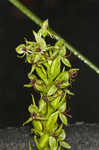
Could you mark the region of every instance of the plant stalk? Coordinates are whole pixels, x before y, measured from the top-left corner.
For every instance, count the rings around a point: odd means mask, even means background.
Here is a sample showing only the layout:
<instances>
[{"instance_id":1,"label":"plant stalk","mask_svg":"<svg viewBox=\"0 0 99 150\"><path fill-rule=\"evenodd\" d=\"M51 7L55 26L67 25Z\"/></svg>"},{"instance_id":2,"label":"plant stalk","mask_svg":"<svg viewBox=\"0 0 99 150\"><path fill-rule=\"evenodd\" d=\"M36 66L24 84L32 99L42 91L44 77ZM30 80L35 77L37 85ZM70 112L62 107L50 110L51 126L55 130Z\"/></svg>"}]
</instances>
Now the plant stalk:
<instances>
[{"instance_id":1,"label":"plant stalk","mask_svg":"<svg viewBox=\"0 0 99 150\"><path fill-rule=\"evenodd\" d=\"M86 64L98 74L99 74L99 68L95 65L88 59L83 55L76 49L72 46L59 35L50 28L49 29L50 34L54 36L58 41L60 39L64 40L64 43L67 48L76 56L82 61ZM43 22L39 17L38 17L30 10L18 0L7 0L14 5L16 7L24 14L30 19L34 22L41 27L41 26Z\"/></svg>"}]
</instances>

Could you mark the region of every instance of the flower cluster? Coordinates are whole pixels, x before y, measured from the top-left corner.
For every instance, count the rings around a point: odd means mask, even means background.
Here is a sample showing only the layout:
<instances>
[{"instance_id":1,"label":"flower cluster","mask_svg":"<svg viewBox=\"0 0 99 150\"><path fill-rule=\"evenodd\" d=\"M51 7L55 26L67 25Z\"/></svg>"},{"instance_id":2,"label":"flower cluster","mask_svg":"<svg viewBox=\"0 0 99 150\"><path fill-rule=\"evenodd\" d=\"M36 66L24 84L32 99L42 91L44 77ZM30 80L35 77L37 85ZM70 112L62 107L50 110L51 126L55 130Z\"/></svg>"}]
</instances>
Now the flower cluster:
<instances>
[{"instance_id":1,"label":"flower cluster","mask_svg":"<svg viewBox=\"0 0 99 150\"><path fill-rule=\"evenodd\" d=\"M38 105L35 102L34 96L32 94L32 102L33 102L28 108L28 110L30 114L30 116L27 121L25 121L23 125L27 124L27 123L31 122L33 127L31 130L32 134L33 132L35 142L38 150L61 150L61 147L68 148L68 150L71 146L66 142L66 136L65 132L63 128L63 125L67 126L68 122L66 113L67 109L67 95L73 95L73 93L67 88L71 86L72 80L72 79L77 72L79 70L75 68L71 68L71 64L67 58L67 53L66 48L64 45L64 41L62 40L56 41L54 45L48 44L47 45L46 38L48 36L50 36L50 38L54 38L49 34L48 29L48 20L46 20L43 24L41 28L37 33L33 31L33 34L35 38L35 42L26 40L24 44L19 45L16 49L17 53L21 55L21 58L25 56L26 60L27 63L31 64L31 69L29 73L28 74L29 83L24 85L24 87L28 87L32 88L40 93L40 97ZM58 119L62 123L57 123L59 122Z\"/></svg>"}]
</instances>

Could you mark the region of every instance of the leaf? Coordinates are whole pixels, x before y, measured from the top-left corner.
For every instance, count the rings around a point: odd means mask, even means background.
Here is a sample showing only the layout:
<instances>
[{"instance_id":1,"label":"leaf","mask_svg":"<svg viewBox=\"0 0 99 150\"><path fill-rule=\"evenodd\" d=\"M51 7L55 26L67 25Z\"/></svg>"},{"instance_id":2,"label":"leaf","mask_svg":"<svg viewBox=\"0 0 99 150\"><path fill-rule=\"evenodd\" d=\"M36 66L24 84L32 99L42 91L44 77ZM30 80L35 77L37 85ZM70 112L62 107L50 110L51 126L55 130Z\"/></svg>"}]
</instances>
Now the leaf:
<instances>
[{"instance_id":1,"label":"leaf","mask_svg":"<svg viewBox=\"0 0 99 150\"><path fill-rule=\"evenodd\" d=\"M52 107L56 110L58 107L61 96L59 96L56 98L51 102L50 103Z\"/></svg>"},{"instance_id":2,"label":"leaf","mask_svg":"<svg viewBox=\"0 0 99 150\"><path fill-rule=\"evenodd\" d=\"M55 138L51 136L49 138L49 142L50 150L57 150L57 142Z\"/></svg>"},{"instance_id":3,"label":"leaf","mask_svg":"<svg viewBox=\"0 0 99 150\"><path fill-rule=\"evenodd\" d=\"M70 84L67 80L66 82L63 82L60 87L61 88L68 88L66 87L70 86Z\"/></svg>"},{"instance_id":4,"label":"leaf","mask_svg":"<svg viewBox=\"0 0 99 150\"><path fill-rule=\"evenodd\" d=\"M54 85L52 85L47 94L49 96L53 95L57 90L56 86Z\"/></svg>"},{"instance_id":5,"label":"leaf","mask_svg":"<svg viewBox=\"0 0 99 150\"><path fill-rule=\"evenodd\" d=\"M46 86L45 86L43 81L41 80L37 80L37 83L36 81L35 86L36 90L43 92L46 90Z\"/></svg>"},{"instance_id":6,"label":"leaf","mask_svg":"<svg viewBox=\"0 0 99 150\"><path fill-rule=\"evenodd\" d=\"M38 150L40 150L40 147L38 142L37 137L38 136L34 135L34 140L36 144Z\"/></svg>"},{"instance_id":7,"label":"leaf","mask_svg":"<svg viewBox=\"0 0 99 150\"><path fill-rule=\"evenodd\" d=\"M31 80L35 79L36 81L37 77L35 75L30 72L28 75L28 78Z\"/></svg>"},{"instance_id":8,"label":"leaf","mask_svg":"<svg viewBox=\"0 0 99 150\"><path fill-rule=\"evenodd\" d=\"M63 141L59 143L61 144L61 146L67 149L71 149L71 147L67 142Z\"/></svg>"},{"instance_id":9,"label":"leaf","mask_svg":"<svg viewBox=\"0 0 99 150\"><path fill-rule=\"evenodd\" d=\"M63 71L65 72L61 72L58 76L55 81L56 82L68 81L69 79L69 75L68 71Z\"/></svg>"},{"instance_id":10,"label":"leaf","mask_svg":"<svg viewBox=\"0 0 99 150\"><path fill-rule=\"evenodd\" d=\"M46 75L47 73L43 65L39 65L39 66L44 74Z\"/></svg>"},{"instance_id":11,"label":"leaf","mask_svg":"<svg viewBox=\"0 0 99 150\"><path fill-rule=\"evenodd\" d=\"M67 126L68 123L67 118L64 114L60 113L59 114L60 120L61 120L63 124Z\"/></svg>"},{"instance_id":12,"label":"leaf","mask_svg":"<svg viewBox=\"0 0 99 150\"><path fill-rule=\"evenodd\" d=\"M30 140L29 142L29 150L32 150Z\"/></svg>"},{"instance_id":13,"label":"leaf","mask_svg":"<svg viewBox=\"0 0 99 150\"><path fill-rule=\"evenodd\" d=\"M23 126L29 123L33 120L31 116L28 120L23 123Z\"/></svg>"},{"instance_id":14,"label":"leaf","mask_svg":"<svg viewBox=\"0 0 99 150\"><path fill-rule=\"evenodd\" d=\"M59 107L58 111L59 109L59 112L64 112L66 109L66 102L65 102Z\"/></svg>"},{"instance_id":15,"label":"leaf","mask_svg":"<svg viewBox=\"0 0 99 150\"><path fill-rule=\"evenodd\" d=\"M34 59L33 56L34 58L33 54L29 55L26 55L26 61L31 64L32 64L32 63Z\"/></svg>"},{"instance_id":16,"label":"leaf","mask_svg":"<svg viewBox=\"0 0 99 150\"><path fill-rule=\"evenodd\" d=\"M44 134L40 137L39 141L39 145L42 150L45 146L49 145L48 144L49 136L48 134Z\"/></svg>"},{"instance_id":17,"label":"leaf","mask_svg":"<svg viewBox=\"0 0 99 150\"><path fill-rule=\"evenodd\" d=\"M69 73L76 72L80 70L77 68L72 68L74 69L69 69Z\"/></svg>"},{"instance_id":18,"label":"leaf","mask_svg":"<svg viewBox=\"0 0 99 150\"><path fill-rule=\"evenodd\" d=\"M23 58L25 56L25 52L23 55L17 55L18 58Z\"/></svg>"},{"instance_id":19,"label":"leaf","mask_svg":"<svg viewBox=\"0 0 99 150\"><path fill-rule=\"evenodd\" d=\"M23 54L24 52L23 48L24 49L25 48L25 44L23 44L19 45L16 49L16 52L19 54Z\"/></svg>"},{"instance_id":20,"label":"leaf","mask_svg":"<svg viewBox=\"0 0 99 150\"><path fill-rule=\"evenodd\" d=\"M33 128L31 130L31 134L33 134L41 136L43 135L43 132L40 131Z\"/></svg>"},{"instance_id":21,"label":"leaf","mask_svg":"<svg viewBox=\"0 0 99 150\"><path fill-rule=\"evenodd\" d=\"M47 112L46 116L48 119L50 115L55 112L55 111L51 105L48 105L48 114Z\"/></svg>"},{"instance_id":22,"label":"leaf","mask_svg":"<svg viewBox=\"0 0 99 150\"><path fill-rule=\"evenodd\" d=\"M66 94L72 95L73 97L74 93L67 89L65 90L66 92Z\"/></svg>"},{"instance_id":23,"label":"leaf","mask_svg":"<svg viewBox=\"0 0 99 150\"><path fill-rule=\"evenodd\" d=\"M36 66L34 65L32 65L31 70L28 74L28 78L31 80L35 79L33 78L35 77L36 78L35 74L34 76L33 73L34 71Z\"/></svg>"},{"instance_id":24,"label":"leaf","mask_svg":"<svg viewBox=\"0 0 99 150\"><path fill-rule=\"evenodd\" d=\"M63 141L65 139L66 135L64 130L62 129L60 134L58 135L58 139L56 140L60 141Z\"/></svg>"},{"instance_id":25,"label":"leaf","mask_svg":"<svg viewBox=\"0 0 99 150\"><path fill-rule=\"evenodd\" d=\"M24 87L30 88L31 86L32 88L32 84L25 84Z\"/></svg>"},{"instance_id":26,"label":"leaf","mask_svg":"<svg viewBox=\"0 0 99 150\"><path fill-rule=\"evenodd\" d=\"M47 80L47 76L42 69L42 68L38 67L36 67L36 71L38 75L45 83L46 85L48 81ZM43 69L44 69L45 68L43 68Z\"/></svg>"},{"instance_id":27,"label":"leaf","mask_svg":"<svg viewBox=\"0 0 99 150\"><path fill-rule=\"evenodd\" d=\"M60 56L64 57L66 53L66 50L65 46L63 46L61 47L59 52Z\"/></svg>"},{"instance_id":28,"label":"leaf","mask_svg":"<svg viewBox=\"0 0 99 150\"><path fill-rule=\"evenodd\" d=\"M53 79L60 73L60 58L58 56L53 62L51 68L51 74L50 78Z\"/></svg>"},{"instance_id":29,"label":"leaf","mask_svg":"<svg viewBox=\"0 0 99 150\"><path fill-rule=\"evenodd\" d=\"M58 109L63 103L64 101L65 103L66 94L64 94L64 96L61 100L58 105Z\"/></svg>"},{"instance_id":30,"label":"leaf","mask_svg":"<svg viewBox=\"0 0 99 150\"><path fill-rule=\"evenodd\" d=\"M58 111L50 115L46 124L46 130L49 131L53 128L58 118Z\"/></svg>"},{"instance_id":31,"label":"leaf","mask_svg":"<svg viewBox=\"0 0 99 150\"><path fill-rule=\"evenodd\" d=\"M63 57L62 56L62 60L63 64L67 66L67 67L71 67L71 65L68 59L67 59Z\"/></svg>"},{"instance_id":32,"label":"leaf","mask_svg":"<svg viewBox=\"0 0 99 150\"><path fill-rule=\"evenodd\" d=\"M46 146L46 148L45 146L43 150L50 150L49 146Z\"/></svg>"},{"instance_id":33,"label":"leaf","mask_svg":"<svg viewBox=\"0 0 99 150\"><path fill-rule=\"evenodd\" d=\"M61 150L61 146L60 144L58 150Z\"/></svg>"},{"instance_id":34,"label":"leaf","mask_svg":"<svg viewBox=\"0 0 99 150\"><path fill-rule=\"evenodd\" d=\"M61 38L60 40L58 40L55 44L55 46L60 48L61 47L63 46L64 42Z\"/></svg>"},{"instance_id":35,"label":"leaf","mask_svg":"<svg viewBox=\"0 0 99 150\"><path fill-rule=\"evenodd\" d=\"M59 128L56 130L55 134L58 136L60 133L63 127L63 124L61 124Z\"/></svg>"},{"instance_id":36,"label":"leaf","mask_svg":"<svg viewBox=\"0 0 99 150\"><path fill-rule=\"evenodd\" d=\"M59 52L58 50L55 50L50 56L53 58L57 56ZM49 52L50 52L50 51L49 50Z\"/></svg>"},{"instance_id":37,"label":"leaf","mask_svg":"<svg viewBox=\"0 0 99 150\"><path fill-rule=\"evenodd\" d=\"M40 99L39 102L39 112L43 114L47 113L46 112L46 102L42 99Z\"/></svg>"},{"instance_id":38,"label":"leaf","mask_svg":"<svg viewBox=\"0 0 99 150\"><path fill-rule=\"evenodd\" d=\"M35 56L33 61L35 62L33 63L36 63L40 60L41 56L40 52L39 54L38 52Z\"/></svg>"},{"instance_id":39,"label":"leaf","mask_svg":"<svg viewBox=\"0 0 99 150\"><path fill-rule=\"evenodd\" d=\"M40 30L39 29L38 35L42 36L41 35L44 37L46 37L48 34L48 29L47 31L48 25L48 19L44 21Z\"/></svg>"},{"instance_id":40,"label":"leaf","mask_svg":"<svg viewBox=\"0 0 99 150\"><path fill-rule=\"evenodd\" d=\"M40 112L39 111L38 107L35 105L31 104L30 106L29 104L28 110L31 114L35 112L36 113Z\"/></svg>"},{"instance_id":41,"label":"leaf","mask_svg":"<svg viewBox=\"0 0 99 150\"><path fill-rule=\"evenodd\" d=\"M42 127L41 121L38 120L34 120L33 119L32 124L34 128L35 129L39 132L40 130L41 132L43 128Z\"/></svg>"},{"instance_id":42,"label":"leaf","mask_svg":"<svg viewBox=\"0 0 99 150\"><path fill-rule=\"evenodd\" d=\"M59 126L57 122L56 122L54 126L51 130L50 133L55 133L58 127Z\"/></svg>"},{"instance_id":43,"label":"leaf","mask_svg":"<svg viewBox=\"0 0 99 150\"><path fill-rule=\"evenodd\" d=\"M41 117L37 116L36 119L44 121L47 121L49 119L46 117Z\"/></svg>"},{"instance_id":44,"label":"leaf","mask_svg":"<svg viewBox=\"0 0 99 150\"><path fill-rule=\"evenodd\" d=\"M34 47L35 46L35 42L31 41L29 41L25 38L24 37L26 45L27 46L31 46L30 49Z\"/></svg>"},{"instance_id":45,"label":"leaf","mask_svg":"<svg viewBox=\"0 0 99 150\"><path fill-rule=\"evenodd\" d=\"M32 94L32 99L33 105L36 105L35 102L34 96Z\"/></svg>"},{"instance_id":46,"label":"leaf","mask_svg":"<svg viewBox=\"0 0 99 150\"><path fill-rule=\"evenodd\" d=\"M36 42L37 42L41 49L41 50L45 50L47 46L46 47L46 43L44 39L34 31L33 32L33 33L35 37Z\"/></svg>"},{"instance_id":47,"label":"leaf","mask_svg":"<svg viewBox=\"0 0 99 150\"><path fill-rule=\"evenodd\" d=\"M42 31L43 29L46 33L46 31L48 27L48 19L47 19L43 22L42 27Z\"/></svg>"}]
</instances>

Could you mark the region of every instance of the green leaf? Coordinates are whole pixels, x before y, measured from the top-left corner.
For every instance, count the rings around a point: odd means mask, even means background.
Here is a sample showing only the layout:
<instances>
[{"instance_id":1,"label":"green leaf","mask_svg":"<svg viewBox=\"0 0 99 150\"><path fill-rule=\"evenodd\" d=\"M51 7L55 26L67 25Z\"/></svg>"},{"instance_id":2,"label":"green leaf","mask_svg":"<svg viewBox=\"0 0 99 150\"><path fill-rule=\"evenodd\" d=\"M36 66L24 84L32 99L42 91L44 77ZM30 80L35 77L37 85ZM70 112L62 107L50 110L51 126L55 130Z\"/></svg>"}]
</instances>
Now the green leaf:
<instances>
[{"instance_id":1,"label":"green leaf","mask_svg":"<svg viewBox=\"0 0 99 150\"><path fill-rule=\"evenodd\" d=\"M53 58L57 56L59 52L58 50L55 50L50 56Z\"/></svg>"},{"instance_id":2,"label":"green leaf","mask_svg":"<svg viewBox=\"0 0 99 150\"><path fill-rule=\"evenodd\" d=\"M36 105L35 102L34 96L32 94L32 99L33 105Z\"/></svg>"},{"instance_id":3,"label":"green leaf","mask_svg":"<svg viewBox=\"0 0 99 150\"><path fill-rule=\"evenodd\" d=\"M43 132L35 129L33 128L31 128L31 134L33 134L41 136L43 135Z\"/></svg>"},{"instance_id":4,"label":"green leaf","mask_svg":"<svg viewBox=\"0 0 99 150\"><path fill-rule=\"evenodd\" d=\"M38 120L34 120L33 119L32 124L35 130L36 129L38 131L42 131L43 128L42 127L41 121Z\"/></svg>"},{"instance_id":5,"label":"green leaf","mask_svg":"<svg viewBox=\"0 0 99 150\"><path fill-rule=\"evenodd\" d=\"M46 91L46 86L45 86L43 81L41 80L37 80L37 82L35 84L35 88L39 91L43 92Z\"/></svg>"},{"instance_id":6,"label":"green leaf","mask_svg":"<svg viewBox=\"0 0 99 150\"><path fill-rule=\"evenodd\" d=\"M50 115L46 124L46 130L49 131L53 128L58 118L58 111Z\"/></svg>"},{"instance_id":7,"label":"green leaf","mask_svg":"<svg viewBox=\"0 0 99 150\"><path fill-rule=\"evenodd\" d=\"M34 140L36 144L38 150L41 150L38 142L37 137L38 136L34 135Z\"/></svg>"},{"instance_id":8,"label":"green leaf","mask_svg":"<svg viewBox=\"0 0 99 150\"><path fill-rule=\"evenodd\" d=\"M61 120L63 124L67 126L68 122L67 118L64 114L60 113L59 114L60 120Z\"/></svg>"},{"instance_id":9,"label":"green leaf","mask_svg":"<svg viewBox=\"0 0 99 150\"><path fill-rule=\"evenodd\" d=\"M65 102L66 94L64 94L64 96L61 100L58 105L58 108L62 106L60 105L64 104L62 103Z\"/></svg>"},{"instance_id":10,"label":"green leaf","mask_svg":"<svg viewBox=\"0 0 99 150\"><path fill-rule=\"evenodd\" d=\"M62 56L62 60L63 64L67 66L67 67L71 67L71 65L68 59L67 59L63 57Z\"/></svg>"},{"instance_id":11,"label":"green leaf","mask_svg":"<svg viewBox=\"0 0 99 150\"><path fill-rule=\"evenodd\" d=\"M55 81L56 82L68 81L69 79L69 73L66 71L62 72L58 75L58 76Z\"/></svg>"},{"instance_id":12,"label":"green leaf","mask_svg":"<svg viewBox=\"0 0 99 150\"><path fill-rule=\"evenodd\" d=\"M80 70L77 68L72 68L74 69L69 69L69 73L76 72Z\"/></svg>"},{"instance_id":13,"label":"green leaf","mask_svg":"<svg viewBox=\"0 0 99 150\"><path fill-rule=\"evenodd\" d=\"M69 85L70 87L70 83L67 81L65 82L63 82L60 87L61 88L63 89L64 87L66 89Z\"/></svg>"},{"instance_id":14,"label":"green leaf","mask_svg":"<svg viewBox=\"0 0 99 150\"><path fill-rule=\"evenodd\" d=\"M39 141L39 145L42 150L45 146L49 145L48 144L49 136L48 134L44 134L40 137Z\"/></svg>"},{"instance_id":15,"label":"green leaf","mask_svg":"<svg viewBox=\"0 0 99 150\"><path fill-rule=\"evenodd\" d=\"M49 138L49 142L50 150L57 150L57 142L55 138L51 136Z\"/></svg>"},{"instance_id":16,"label":"green leaf","mask_svg":"<svg viewBox=\"0 0 99 150\"><path fill-rule=\"evenodd\" d=\"M37 42L41 49L41 50L45 50L47 46L46 47L46 43L44 39L34 31L33 32L33 33L35 37L36 42Z\"/></svg>"},{"instance_id":17,"label":"green leaf","mask_svg":"<svg viewBox=\"0 0 99 150\"><path fill-rule=\"evenodd\" d=\"M64 112L66 109L66 102L65 102L59 107L58 111L59 109L59 112Z\"/></svg>"},{"instance_id":18,"label":"green leaf","mask_svg":"<svg viewBox=\"0 0 99 150\"><path fill-rule=\"evenodd\" d=\"M49 146L46 146L46 148L45 146L43 150L50 150Z\"/></svg>"},{"instance_id":19,"label":"green leaf","mask_svg":"<svg viewBox=\"0 0 99 150\"><path fill-rule=\"evenodd\" d=\"M61 150L61 146L60 144L58 150Z\"/></svg>"},{"instance_id":20,"label":"green leaf","mask_svg":"<svg viewBox=\"0 0 99 150\"><path fill-rule=\"evenodd\" d=\"M32 150L30 140L29 142L29 150Z\"/></svg>"},{"instance_id":21,"label":"green leaf","mask_svg":"<svg viewBox=\"0 0 99 150\"><path fill-rule=\"evenodd\" d=\"M50 133L55 133L58 127L59 126L57 122L56 122L54 126L51 130Z\"/></svg>"},{"instance_id":22,"label":"green leaf","mask_svg":"<svg viewBox=\"0 0 99 150\"><path fill-rule=\"evenodd\" d=\"M66 53L66 49L64 45L63 47L61 47L59 52L60 56L64 57Z\"/></svg>"},{"instance_id":23,"label":"green leaf","mask_svg":"<svg viewBox=\"0 0 99 150\"><path fill-rule=\"evenodd\" d=\"M34 60L33 56L34 58L33 54L29 55L26 55L26 61L31 64L32 64L32 63Z\"/></svg>"},{"instance_id":24,"label":"green leaf","mask_svg":"<svg viewBox=\"0 0 99 150\"><path fill-rule=\"evenodd\" d=\"M50 103L52 107L56 110L58 107L61 96L56 97L58 98L53 98L55 99L51 102Z\"/></svg>"},{"instance_id":25,"label":"green leaf","mask_svg":"<svg viewBox=\"0 0 99 150\"><path fill-rule=\"evenodd\" d=\"M47 31L48 25L48 19L44 21L40 30L39 29L38 35L42 36L41 35L44 37L46 37L48 34L48 29Z\"/></svg>"},{"instance_id":26,"label":"green leaf","mask_svg":"<svg viewBox=\"0 0 99 150\"><path fill-rule=\"evenodd\" d=\"M55 43L55 46L59 48L63 46L64 45L64 41L61 39L59 40Z\"/></svg>"},{"instance_id":27,"label":"green leaf","mask_svg":"<svg viewBox=\"0 0 99 150\"><path fill-rule=\"evenodd\" d=\"M46 117L41 117L37 116L36 119L44 121L47 121L49 119Z\"/></svg>"},{"instance_id":28,"label":"green leaf","mask_svg":"<svg viewBox=\"0 0 99 150\"><path fill-rule=\"evenodd\" d=\"M67 149L71 149L71 147L67 142L63 141L59 143L61 144L61 146Z\"/></svg>"},{"instance_id":29,"label":"green leaf","mask_svg":"<svg viewBox=\"0 0 99 150\"><path fill-rule=\"evenodd\" d=\"M48 114L47 112L46 117L48 117L48 119L50 115L55 112L55 111L51 105L48 105Z\"/></svg>"},{"instance_id":30,"label":"green leaf","mask_svg":"<svg viewBox=\"0 0 99 150\"><path fill-rule=\"evenodd\" d=\"M16 49L16 52L19 54L23 54L24 52L23 48L24 49L25 48L25 44L23 44L19 45Z\"/></svg>"},{"instance_id":31,"label":"green leaf","mask_svg":"<svg viewBox=\"0 0 99 150\"><path fill-rule=\"evenodd\" d=\"M58 135L59 135L63 127L63 124L61 124L59 128L56 130L55 134Z\"/></svg>"},{"instance_id":32,"label":"green leaf","mask_svg":"<svg viewBox=\"0 0 99 150\"><path fill-rule=\"evenodd\" d=\"M62 129L60 134L58 135L58 139L56 140L60 141L63 141L65 139L66 135L64 130Z\"/></svg>"},{"instance_id":33,"label":"green leaf","mask_svg":"<svg viewBox=\"0 0 99 150\"><path fill-rule=\"evenodd\" d=\"M74 93L67 89L65 90L66 92L66 94L72 95L73 97Z\"/></svg>"},{"instance_id":34,"label":"green leaf","mask_svg":"<svg viewBox=\"0 0 99 150\"><path fill-rule=\"evenodd\" d=\"M51 68L51 74L50 78L54 79L60 72L60 58L58 56L53 62Z\"/></svg>"},{"instance_id":35,"label":"green leaf","mask_svg":"<svg viewBox=\"0 0 99 150\"><path fill-rule=\"evenodd\" d=\"M53 95L57 90L56 86L54 85L52 85L47 94L49 96Z\"/></svg>"},{"instance_id":36,"label":"green leaf","mask_svg":"<svg viewBox=\"0 0 99 150\"><path fill-rule=\"evenodd\" d=\"M38 75L45 83L46 85L48 81L47 80L47 76L42 69L42 68L38 67L36 67L36 71ZM44 69L45 68L43 68L43 69Z\"/></svg>"},{"instance_id":37,"label":"green leaf","mask_svg":"<svg viewBox=\"0 0 99 150\"><path fill-rule=\"evenodd\" d=\"M46 102L41 98L39 101L39 112L43 114L47 113L46 112Z\"/></svg>"},{"instance_id":38,"label":"green leaf","mask_svg":"<svg viewBox=\"0 0 99 150\"><path fill-rule=\"evenodd\" d=\"M25 52L23 55L17 55L18 58L23 58L25 56Z\"/></svg>"},{"instance_id":39,"label":"green leaf","mask_svg":"<svg viewBox=\"0 0 99 150\"><path fill-rule=\"evenodd\" d=\"M28 78L31 80L35 79L33 78L35 77L36 78L35 74L34 76L33 73L34 71L36 66L34 65L32 65L31 70L28 74Z\"/></svg>"},{"instance_id":40,"label":"green leaf","mask_svg":"<svg viewBox=\"0 0 99 150\"><path fill-rule=\"evenodd\" d=\"M28 78L31 80L35 79L36 81L37 78L34 74L33 75L31 71L28 75Z\"/></svg>"},{"instance_id":41,"label":"green leaf","mask_svg":"<svg viewBox=\"0 0 99 150\"><path fill-rule=\"evenodd\" d=\"M41 54L39 53L37 53L34 58L34 63L38 62L41 58Z\"/></svg>"},{"instance_id":42,"label":"green leaf","mask_svg":"<svg viewBox=\"0 0 99 150\"><path fill-rule=\"evenodd\" d=\"M23 123L23 126L29 123L33 120L31 116L28 120Z\"/></svg>"},{"instance_id":43,"label":"green leaf","mask_svg":"<svg viewBox=\"0 0 99 150\"><path fill-rule=\"evenodd\" d=\"M24 87L30 88L31 86L32 88L32 84L25 84Z\"/></svg>"},{"instance_id":44,"label":"green leaf","mask_svg":"<svg viewBox=\"0 0 99 150\"><path fill-rule=\"evenodd\" d=\"M35 105L31 104L30 106L29 104L28 110L31 114L35 112L36 113L40 112L39 111L38 107Z\"/></svg>"},{"instance_id":45,"label":"green leaf","mask_svg":"<svg viewBox=\"0 0 99 150\"><path fill-rule=\"evenodd\" d=\"M42 27L42 28L46 33L46 31L48 27L48 19L47 19L43 22Z\"/></svg>"},{"instance_id":46,"label":"green leaf","mask_svg":"<svg viewBox=\"0 0 99 150\"><path fill-rule=\"evenodd\" d=\"M26 47L27 46L31 46L30 49L34 47L35 46L35 42L31 41L29 41L25 38Z\"/></svg>"}]
</instances>

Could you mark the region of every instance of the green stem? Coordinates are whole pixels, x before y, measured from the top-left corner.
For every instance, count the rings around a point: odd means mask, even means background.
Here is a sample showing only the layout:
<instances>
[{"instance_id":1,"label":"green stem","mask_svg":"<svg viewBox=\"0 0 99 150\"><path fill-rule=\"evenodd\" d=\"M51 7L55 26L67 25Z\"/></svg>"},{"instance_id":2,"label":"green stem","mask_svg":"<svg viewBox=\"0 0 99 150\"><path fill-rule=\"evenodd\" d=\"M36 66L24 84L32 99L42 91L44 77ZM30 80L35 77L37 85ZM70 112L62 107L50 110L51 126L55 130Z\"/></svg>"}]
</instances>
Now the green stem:
<instances>
[{"instance_id":1,"label":"green stem","mask_svg":"<svg viewBox=\"0 0 99 150\"><path fill-rule=\"evenodd\" d=\"M64 40L64 43L67 48L76 56L86 64L98 74L99 74L99 68L96 66L89 60L77 50L66 41L59 35L53 31L53 30L49 28L49 32L58 40L60 39ZM10 2L15 6L23 13L30 19L38 25L41 26L43 21L38 17L30 10L25 6L18 0L7 0Z\"/></svg>"}]
</instances>

